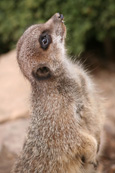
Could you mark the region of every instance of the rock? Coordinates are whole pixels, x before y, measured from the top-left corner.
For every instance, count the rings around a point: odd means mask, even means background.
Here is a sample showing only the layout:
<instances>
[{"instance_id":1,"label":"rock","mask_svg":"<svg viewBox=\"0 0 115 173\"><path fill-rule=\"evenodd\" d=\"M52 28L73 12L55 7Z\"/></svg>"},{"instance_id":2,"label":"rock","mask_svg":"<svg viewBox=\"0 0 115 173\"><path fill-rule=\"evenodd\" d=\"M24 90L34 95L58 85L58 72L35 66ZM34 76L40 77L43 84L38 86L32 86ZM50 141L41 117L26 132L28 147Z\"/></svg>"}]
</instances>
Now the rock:
<instances>
[{"instance_id":1,"label":"rock","mask_svg":"<svg viewBox=\"0 0 115 173\"><path fill-rule=\"evenodd\" d=\"M26 130L28 126L28 119L24 119L25 118L21 119L16 119L18 120L8 122L0 125L0 152L2 149L4 145L10 152L17 154L21 151L25 137L26 133Z\"/></svg>"},{"instance_id":2,"label":"rock","mask_svg":"<svg viewBox=\"0 0 115 173\"><path fill-rule=\"evenodd\" d=\"M3 124L0 125L0 173L10 173L11 170L16 159L17 159L17 155L19 154L22 148L26 134L26 130L28 126L28 119L22 118L24 119L18 119L14 121L7 122Z\"/></svg>"},{"instance_id":3,"label":"rock","mask_svg":"<svg viewBox=\"0 0 115 173\"><path fill-rule=\"evenodd\" d=\"M2 123L6 121L22 117L24 116L24 117L28 116L28 102L30 87L28 82L22 75L17 62L16 57L16 51L14 50L9 53L1 56L0 59L0 123Z\"/></svg>"}]
</instances>

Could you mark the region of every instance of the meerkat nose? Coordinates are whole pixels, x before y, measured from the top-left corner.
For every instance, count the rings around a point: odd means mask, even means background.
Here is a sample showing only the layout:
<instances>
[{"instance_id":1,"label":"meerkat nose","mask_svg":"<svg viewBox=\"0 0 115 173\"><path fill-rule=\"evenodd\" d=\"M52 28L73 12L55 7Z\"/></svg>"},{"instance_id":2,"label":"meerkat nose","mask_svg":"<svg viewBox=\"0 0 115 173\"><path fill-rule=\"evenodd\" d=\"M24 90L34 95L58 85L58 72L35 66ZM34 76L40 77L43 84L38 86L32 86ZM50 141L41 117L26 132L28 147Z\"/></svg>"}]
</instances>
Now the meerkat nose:
<instances>
[{"instance_id":1,"label":"meerkat nose","mask_svg":"<svg viewBox=\"0 0 115 173\"><path fill-rule=\"evenodd\" d=\"M64 18L63 14L57 13L59 19L60 18L62 21Z\"/></svg>"},{"instance_id":2,"label":"meerkat nose","mask_svg":"<svg viewBox=\"0 0 115 173\"><path fill-rule=\"evenodd\" d=\"M62 21L64 18L63 14L59 14L59 17Z\"/></svg>"}]
</instances>

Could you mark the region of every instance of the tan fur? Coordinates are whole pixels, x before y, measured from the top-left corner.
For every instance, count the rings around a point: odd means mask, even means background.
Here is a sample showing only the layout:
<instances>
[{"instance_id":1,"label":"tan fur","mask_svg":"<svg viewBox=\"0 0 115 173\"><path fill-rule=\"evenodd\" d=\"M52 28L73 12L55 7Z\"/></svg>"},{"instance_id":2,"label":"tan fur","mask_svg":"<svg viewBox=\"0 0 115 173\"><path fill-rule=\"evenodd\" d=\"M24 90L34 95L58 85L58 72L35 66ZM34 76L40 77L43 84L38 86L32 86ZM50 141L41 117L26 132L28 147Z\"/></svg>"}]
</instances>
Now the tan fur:
<instances>
[{"instance_id":1,"label":"tan fur","mask_svg":"<svg viewBox=\"0 0 115 173\"><path fill-rule=\"evenodd\" d=\"M17 45L17 56L19 65L24 75L29 79L32 88L31 103L31 122L28 131L27 138L24 144L22 152L18 160L13 169L12 173L92 173L96 171L94 167L96 166L97 156L98 149L100 145L101 132L103 123L103 115L100 104L100 99L88 74L84 71L82 67L73 63L67 58L66 51L64 47L64 42L66 33L66 29L57 12L50 20L43 24L35 25L26 30L22 37L20 39ZM40 65L49 67L52 76L48 79L42 80L38 80L33 77L32 72L35 72ZM42 49L39 42L39 35L47 29L51 36L52 41L47 50Z\"/></svg>"}]
</instances>

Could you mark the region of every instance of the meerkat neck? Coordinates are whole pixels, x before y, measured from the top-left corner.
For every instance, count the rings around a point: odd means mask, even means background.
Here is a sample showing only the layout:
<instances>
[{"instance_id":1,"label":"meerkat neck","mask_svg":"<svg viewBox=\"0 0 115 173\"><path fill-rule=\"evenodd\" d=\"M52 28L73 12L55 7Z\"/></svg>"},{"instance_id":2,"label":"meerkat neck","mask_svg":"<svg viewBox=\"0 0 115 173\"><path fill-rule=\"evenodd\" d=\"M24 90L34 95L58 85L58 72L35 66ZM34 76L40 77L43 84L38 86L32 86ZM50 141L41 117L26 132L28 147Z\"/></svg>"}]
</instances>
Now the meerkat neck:
<instances>
[{"instance_id":1,"label":"meerkat neck","mask_svg":"<svg viewBox=\"0 0 115 173\"><path fill-rule=\"evenodd\" d=\"M45 85L43 85L39 87L37 86L33 88L32 93L31 101L32 109L32 114L34 115L31 115L38 118L42 118L46 116L48 118L49 116L53 116L54 114L58 114L58 112L60 109L60 105L62 97L60 96L59 95L57 89L53 89L53 91L51 86L49 86L49 87L44 84Z\"/></svg>"},{"instance_id":2,"label":"meerkat neck","mask_svg":"<svg viewBox=\"0 0 115 173\"><path fill-rule=\"evenodd\" d=\"M74 112L72 110L71 111L73 102L71 97L68 98L59 93L58 89L54 87L53 90L52 88L53 86L50 85L49 87L44 85L44 89L42 86L42 88L37 86L33 88L32 92L31 103L32 109L31 114L31 120L32 126L30 123L30 128L33 129L34 127L34 132L37 131L38 135L38 137L41 130L42 138L44 133L49 134L53 133L57 133L55 128L59 128L63 131L62 127L63 128L67 128L67 127L63 127L66 126L68 124L68 129L70 125L73 126L74 121L74 117L73 116ZM73 121L73 122L70 123L70 121ZM34 134L33 137L34 138L35 138ZM67 108L68 106L68 110ZM61 125L63 124L63 126ZM60 132L61 134L61 131Z\"/></svg>"}]
</instances>

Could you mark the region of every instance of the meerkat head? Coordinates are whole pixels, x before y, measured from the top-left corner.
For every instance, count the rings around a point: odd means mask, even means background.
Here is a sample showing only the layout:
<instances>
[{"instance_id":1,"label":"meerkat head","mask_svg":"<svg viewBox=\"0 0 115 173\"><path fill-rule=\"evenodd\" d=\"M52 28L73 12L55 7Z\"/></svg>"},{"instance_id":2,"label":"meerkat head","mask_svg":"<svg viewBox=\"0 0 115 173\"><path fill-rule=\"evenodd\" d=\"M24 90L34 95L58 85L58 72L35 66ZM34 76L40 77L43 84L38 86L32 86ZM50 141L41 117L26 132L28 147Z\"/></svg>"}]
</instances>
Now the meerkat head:
<instances>
[{"instance_id":1,"label":"meerkat head","mask_svg":"<svg viewBox=\"0 0 115 173\"><path fill-rule=\"evenodd\" d=\"M38 81L36 82L43 81L47 81L52 79L53 78L57 78L55 77L61 75L61 70L60 72L61 66L61 59L64 57L65 53L64 44L66 33L66 28L63 22L63 15L58 13L57 13L51 17L46 23L42 24L37 24L32 26L27 29L19 40L17 46L17 57L20 68L23 73L30 81L31 82Z\"/></svg>"}]
</instances>

